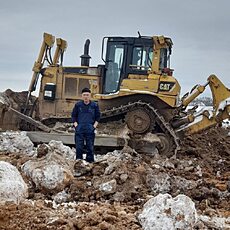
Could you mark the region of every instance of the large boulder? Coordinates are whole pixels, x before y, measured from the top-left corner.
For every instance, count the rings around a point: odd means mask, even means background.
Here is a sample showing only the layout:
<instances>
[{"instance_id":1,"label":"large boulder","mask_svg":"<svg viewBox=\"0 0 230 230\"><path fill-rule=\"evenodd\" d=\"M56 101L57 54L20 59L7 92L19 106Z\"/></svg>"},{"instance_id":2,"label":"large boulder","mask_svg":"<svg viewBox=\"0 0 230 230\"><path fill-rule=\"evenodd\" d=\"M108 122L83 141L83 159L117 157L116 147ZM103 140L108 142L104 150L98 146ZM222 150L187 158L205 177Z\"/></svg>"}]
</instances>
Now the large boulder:
<instances>
[{"instance_id":1,"label":"large boulder","mask_svg":"<svg viewBox=\"0 0 230 230\"><path fill-rule=\"evenodd\" d=\"M138 218L144 230L160 229L163 230L185 229L190 230L194 229L194 227L197 221L197 215L194 202L188 197L184 195L179 195L173 199L170 194L160 194L153 198L152 198L145 203L142 213L138 217Z\"/></svg>"},{"instance_id":2,"label":"large boulder","mask_svg":"<svg viewBox=\"0 0 230 230\"><path fill-rule=\"evenodd\" d=\"M35 183L36 187L42 191L44 191L52 193L56 193L61 191L67 186L70 184L73 178L73 171L74 161L67 160L66 158L54 152L49 152L48 154L40 158L33 159L26 162L22 167L22 169L29 178Z\"/></svg>"},{"instance_id":3,"label":"large boulder","mask_svg":"<svg viewBox=\"0 0 230 230\"><path fill-rule=\"evenodd\" d=\"M32 142L26 134L26 132L11 132L7 131L0 134L0 152L4 152L17 153L29 155L31 156L35 154L34 148L34 144Z\"/></svg>"},{"instance_id":4,"label":"large boulder","mask_svg":"<svg viewBox=\"0 0 230 230\"><path fill-rule=\"evenodd\" d=\"M18 203L28 197L28 188L17 168L9 163L4 161L0 161L0 203L3 202L9 201L11 202Z\"/></svg>"}]
</instances>

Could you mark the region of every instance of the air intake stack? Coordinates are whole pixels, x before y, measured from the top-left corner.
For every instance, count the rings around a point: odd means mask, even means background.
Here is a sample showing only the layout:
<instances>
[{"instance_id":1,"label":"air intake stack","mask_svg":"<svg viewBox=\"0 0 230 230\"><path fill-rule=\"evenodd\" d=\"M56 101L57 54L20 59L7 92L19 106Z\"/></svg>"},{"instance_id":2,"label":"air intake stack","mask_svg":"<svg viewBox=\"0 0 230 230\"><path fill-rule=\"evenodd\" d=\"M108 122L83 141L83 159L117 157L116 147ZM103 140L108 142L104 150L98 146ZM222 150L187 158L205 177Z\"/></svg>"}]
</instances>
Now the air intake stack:
<instances>
[{"instance_id":1,"label":"air intake stack","mask_svg":"<svg viewBox=\"0 0 230 230\"><path fill-rule=\"evenodd\" d=\"M90 41L91 40L87 39L84 46L84 54L80 56L81 60L81 66L89 66L90 59L91 57L89 55L89 49Z\"/></svg>"}]
</instances>

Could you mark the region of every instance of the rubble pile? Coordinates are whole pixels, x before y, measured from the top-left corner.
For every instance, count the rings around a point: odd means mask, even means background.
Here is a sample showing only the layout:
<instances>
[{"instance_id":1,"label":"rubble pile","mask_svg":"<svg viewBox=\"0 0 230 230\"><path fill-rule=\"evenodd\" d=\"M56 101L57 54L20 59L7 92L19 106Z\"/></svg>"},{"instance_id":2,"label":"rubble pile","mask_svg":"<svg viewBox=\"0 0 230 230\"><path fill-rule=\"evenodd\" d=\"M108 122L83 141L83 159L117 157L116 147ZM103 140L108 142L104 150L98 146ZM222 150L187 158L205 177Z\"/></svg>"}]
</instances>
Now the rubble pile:
<instances>
[{"instance_id":1,"label":"rubble pile","mask_svg":"<svg viewBox=\"0 0 230 230\"><path fill-rule=\"evenodd\" d=\"M14 184L10 179L6 189L1 186L0 199L2 201L0 211L0 229L126 229L230 229L230 210L229 206L230 200L230 142L229 129L215 128L187 138L183 141L181 150L177 153L177 158L167 158L156 153L152 154L141 154L126 145L123 149L96 156L96 162L91 164L81 160L75 160L75 150L65 146L60 142L52 141L48 144L41 144L36 148L24 140L23 133L0 133L0 185L4 184L12 169ZM13 191L14 197L8 195ZM10 197L10 199L3 200L4 197ZM6 166L11 170L5 170ZM20 142L25 143L24 147Z\"/></svg>"}]
</instances>

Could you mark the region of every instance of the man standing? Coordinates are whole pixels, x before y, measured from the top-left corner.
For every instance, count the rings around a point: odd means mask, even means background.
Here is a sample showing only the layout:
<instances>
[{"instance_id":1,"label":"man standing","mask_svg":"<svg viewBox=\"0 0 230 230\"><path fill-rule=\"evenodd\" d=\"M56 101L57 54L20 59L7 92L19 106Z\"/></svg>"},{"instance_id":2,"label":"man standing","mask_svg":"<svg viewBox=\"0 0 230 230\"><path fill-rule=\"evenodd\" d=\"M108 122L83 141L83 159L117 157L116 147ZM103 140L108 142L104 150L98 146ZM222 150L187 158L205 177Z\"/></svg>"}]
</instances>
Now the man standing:
<instances>
[{"instance_id":1,"label":"man standing","mask_svg":"<svg viewBox=\"0 0 230 230\"><path fill-rule=\"evenodd\" d=\"M98 124L100 117L100 111L98 105L94 102L90 100L91 96L91 92L89 88L84 88L82 91L82 101L76 103L73 109L72 114L72 121L75 128L75 133L76 155L76 159L83 159L83 154L84 140L86 143L86 151L87 149L86 161L91 163L94 162L94 146L95 132L94 132Z\"/></svg>"}]
</instances>

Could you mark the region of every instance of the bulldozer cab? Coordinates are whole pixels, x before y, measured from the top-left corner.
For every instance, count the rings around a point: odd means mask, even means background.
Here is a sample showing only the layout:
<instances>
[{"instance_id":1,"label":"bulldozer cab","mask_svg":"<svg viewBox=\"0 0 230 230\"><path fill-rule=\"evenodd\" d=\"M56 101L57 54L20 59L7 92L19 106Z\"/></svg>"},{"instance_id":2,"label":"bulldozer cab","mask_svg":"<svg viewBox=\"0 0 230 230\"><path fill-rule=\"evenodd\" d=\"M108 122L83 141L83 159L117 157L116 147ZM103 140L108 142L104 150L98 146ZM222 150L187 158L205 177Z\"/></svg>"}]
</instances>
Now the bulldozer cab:
<instances>
[{"instance_id":1,"label":"bulldozer cab","mask_svg":"<svg viewBox=\"0 0 230 230\"><path fill-rule=\"evenodd\" d=\"M141 37L137 38L127 37L104 37L103 41L102 50L102 58L105 63L104 70L102 94L107 94L114 93L119 91L122 80L128 78L129 74L139 75L143 75L147 76L150 71L158 73L160 69L161 70L167 67L167 61L168 49L163 47L160 51L160 60L158 65L153 65L154 59L154 41L153 37ZM104 48L106 39L107 43L106 53L104 59Z\"/></svg>"}]
</instances>

